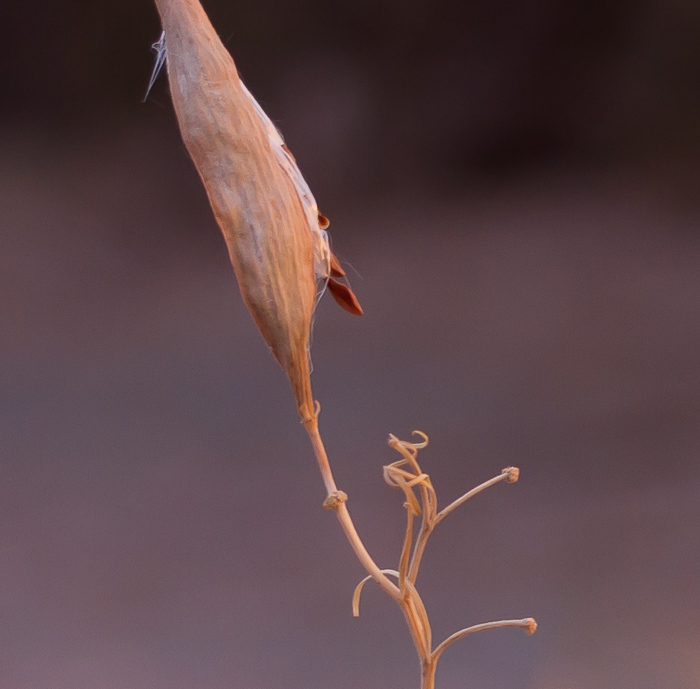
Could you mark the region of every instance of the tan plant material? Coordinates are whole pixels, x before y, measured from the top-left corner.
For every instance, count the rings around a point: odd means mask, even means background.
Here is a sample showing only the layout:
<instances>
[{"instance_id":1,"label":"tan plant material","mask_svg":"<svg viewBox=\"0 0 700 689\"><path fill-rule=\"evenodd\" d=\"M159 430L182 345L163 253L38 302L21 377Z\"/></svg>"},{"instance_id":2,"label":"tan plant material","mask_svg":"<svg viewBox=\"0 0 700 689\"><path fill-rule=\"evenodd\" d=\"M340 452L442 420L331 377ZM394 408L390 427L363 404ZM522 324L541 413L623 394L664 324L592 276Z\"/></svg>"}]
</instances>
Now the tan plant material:
<instances>
[{"instance_id":1,"label":"tan plant material","mask_svg":"<svg viewBox=\"0 0 700 689\"><path fill-rule=\"evenodd\" d=\"M423 689L434 689L436 663L444 650L453 642L476 631L500 627L520 627L533 634L537 623L531 618L493 622L464 628L434 647L427 611L415 585L427 541L435 526L457 507L487 487L501 481L517 482L518 468L510 467L438 511L436 494L428 475L422 472L417 461L418 451L427 445L427 435L417 444L390 437L390 444L403 458L383 469L386 481L404 492L408 520L398 569L380 569L361 541L347 509L347 495L336 486L318 426L319 405L313 401L310 382L309 339L313 313L319 295L327 288L338 303L349 312L359 315L363 312L352 290L340 280L346 275L330 249L326 230L328 225L280 134L241 81L232 59L219 39L198 0L155 0L163 25L161 40L156 44L157 62L149 89L164 58L167 65L172 98L182 136L207 191L211 207L224 236L243 297L261 333L290 380L297 406L317 459L326 490L325 508L335 513L357 557L369 576L358 585L353 598L353 613L358 615L361 589L371 577L402 609L421 662ZM413 522L421 516L421 526L414 538Z\"/></svg>"},{"instance_id":2,"label":"tan plant material","mask_svg":"<svg viewBox=\"0 0 700 689\"><path fill-rule=\"evenodd\" d=\"M489 629L509 627L521 628L532 635L538 628L534 618L502 620L474 625L457 631L433 648L431 627L425 607L416 587L416 581L429 536L440 521L469 499L498 482L515 483L519 477L519 469L515 467L506 467L496 476L482 483L464 494L438 512L436 493L428 474L423 472L417 460L418 451L428 446L428 436L420 431L414 431L422 440L417 443L399 440L396 436L390 434L389 445L401 455L402 459L384 467L384 478L388 484L404 493L407 521L398 570L382 570L397 579L401 598L399 604L404 614L421 662L422 678L421 689L433 689L437 663L444 650L455 641L473 633ZM366 577L356 587L352 604L354 616L359 616L359 605L362 588L370 577ZM418 534L414 537L414 520L421 516L421 524Z\"/></svg>"},{"instance_id":3,"label":"tan plant material","mask_svg":"<svg viewBox=\"0 0 700 689\"><path fill-rule=\"evenodd\" d=\"M213 212L225 238L242 296L265 340L289 377L302 420L307 421L314 416L308 355L311 321L317 298L317 280L322 280L343 307L358 314L362 311L350 289L335 279L343 275L337 260L332 259L325 230L329 221L319 213L316 203L279 133L242 83L232 59L221 42L198 0L156 0L165 35L165 52L171 94L182 137L205 186Z\"/></svg>"}]
</instances>

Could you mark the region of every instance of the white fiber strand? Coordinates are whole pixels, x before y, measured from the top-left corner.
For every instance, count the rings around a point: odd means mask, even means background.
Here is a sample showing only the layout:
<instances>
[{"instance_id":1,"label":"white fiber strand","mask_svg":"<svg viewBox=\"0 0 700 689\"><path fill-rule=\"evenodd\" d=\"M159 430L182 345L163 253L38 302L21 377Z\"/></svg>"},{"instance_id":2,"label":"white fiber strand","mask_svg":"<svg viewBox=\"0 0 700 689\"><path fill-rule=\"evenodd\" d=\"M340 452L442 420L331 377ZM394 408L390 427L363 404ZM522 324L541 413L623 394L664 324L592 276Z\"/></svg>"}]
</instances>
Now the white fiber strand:
<instances>
[{"instance_id":1,"label":"white fiber strand","mask_svg":"<svg viewBox=\"0 0 700 689\"><path fill-rule=\"evenodd\" d=\"M160 73L166 61L165 35L165 31L163 31L158 41L151 46L151 50L156 54L156 58L153 70L144 98L142 102L146 101L154 84Z\"/></svg>"}]
</instances>

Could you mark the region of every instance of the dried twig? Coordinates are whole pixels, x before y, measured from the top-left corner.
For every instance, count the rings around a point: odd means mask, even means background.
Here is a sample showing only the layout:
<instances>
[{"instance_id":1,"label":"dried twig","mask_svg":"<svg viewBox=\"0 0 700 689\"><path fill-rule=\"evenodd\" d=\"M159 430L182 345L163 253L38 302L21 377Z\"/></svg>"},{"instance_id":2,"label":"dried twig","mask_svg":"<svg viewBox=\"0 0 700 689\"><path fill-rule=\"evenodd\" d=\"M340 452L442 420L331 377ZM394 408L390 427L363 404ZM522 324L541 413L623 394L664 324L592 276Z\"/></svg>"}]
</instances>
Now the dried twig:
<instances>
[{"instance_id":1,"label":"dried twig","mask_svg":"<svg viewBox=\"0 0 700 689\"><path fill-rule=\"evenodd\" d=\"M402 455L402 459L384 467L384 478L390 485L404 491L407 524L398 571L383 570L398 578L402 598L399 602L410 630L421 662L422 672L422 689L433 689L437 663L444 650L455 641L475 632L496 628L509 627L523 628L530 635L538 628L533 618L518 620L504 620L475 625L456 632L432 649L429 620L422 601L415 586L415 582L429 536L440 521L469 499L492 485L504 481L514 484L520 475L517 467L507 467L497 476L483 483L466 493L438 513L437 508L437 495L428 475L422 471L417 459L418 451L428 445L428 437L420 431L413 431L423 439L419 444L403 441L390 434L389 445ZM368 578L358 584L353 597L353 614L358 615L361 591ZM422 515L421 529L413 543L413 518ZM413 544L413 552L409 568L407 565L407 555ZM420 489L420 498L416 493L416 489Z\"/></svg>"}]
</instances>

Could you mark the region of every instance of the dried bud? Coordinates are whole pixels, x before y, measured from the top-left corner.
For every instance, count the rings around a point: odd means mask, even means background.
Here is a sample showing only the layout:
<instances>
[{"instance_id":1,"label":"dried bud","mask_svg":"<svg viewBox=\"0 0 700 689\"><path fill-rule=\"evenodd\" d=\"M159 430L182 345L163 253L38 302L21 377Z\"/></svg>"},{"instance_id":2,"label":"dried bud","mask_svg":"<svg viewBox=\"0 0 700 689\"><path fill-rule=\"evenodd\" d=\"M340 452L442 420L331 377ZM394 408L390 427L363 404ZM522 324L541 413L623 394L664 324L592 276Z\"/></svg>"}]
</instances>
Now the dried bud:
<instances>
[{"instance_id":1,"label":"dried bud","mask_svg":"<svg viewBox=\"0 0 700 689\"><path fill-rule=\"evenodd\" d=\"M317 281L330 279L331 258L325 226L329 223L318 211L315 201L278 132L240 80L234 62L220 40L198 0L156 0L165 35L165 50L171 94L182 137L205 186L211 206L225 239L243 298L264 338L289 377L302 419L308 422L314 415L308 355L310 327L317 294ZM351 311L355 304L351 297L342 292L340 302Z\"/></svg>"},{"instance_id":2,"label":"dried bud","mask_svg":"<svg viewBox=\"0 0 700 689\"><path fill-rule=\"evenodd\" d=\"M506 481L509 483L513 483L517 482L519 478L520 472L519 468L511 466L512 467L507 467L503 469L501 473L507 475Z\"/></svg>"}]
</instances>

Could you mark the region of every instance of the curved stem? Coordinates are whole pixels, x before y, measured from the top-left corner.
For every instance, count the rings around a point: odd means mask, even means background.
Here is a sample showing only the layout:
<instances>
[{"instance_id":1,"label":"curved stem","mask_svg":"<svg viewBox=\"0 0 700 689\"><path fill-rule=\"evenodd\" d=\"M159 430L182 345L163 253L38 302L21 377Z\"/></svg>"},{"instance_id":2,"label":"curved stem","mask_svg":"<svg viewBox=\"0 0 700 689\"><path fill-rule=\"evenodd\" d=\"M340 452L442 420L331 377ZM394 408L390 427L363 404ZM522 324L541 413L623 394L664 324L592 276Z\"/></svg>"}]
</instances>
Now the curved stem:
<instances>
[{"instance_id":1,"label":"curved stem","mask_svg":"<svg viewBox=\"0 0 700 689\"><path fill-rule=\"evenodd\" d=\"M434 525L438 523L451 512L459 506L475 495L494 484L504 480L509 481L509 474L504 471L504 472L472 489L450 504L438 513L435 520Z\"/></svg>"},{"instance_id":2,"label":"curved stem","mask_svg":"<svg viewBox=\"0 0 700 689\"><path fill-rule=\"evenodd\" d=\"M420 531L415 543L410 565L409 570L409 578L413 584L415 583L427 542L435 524L437 498L431 484L427 487L424 483L420 486L422 502L422 518Z\"/></svg>"},{"instance_id":3,"label":"curved stem","mask_svg":"<svg viewBox=\"0 0 700 689\"><path fill-rule=\"evenodd\" d=\"M401 606L408 623L417 650L422 662L426 662L431 659L432 639L432 633L429 619L423 602L416 588L409 580L405 580L406 594L401 602Z\"/></svg>"},{"instance_id":4,"label":"curved stem","mask_svg":"<svg viewBox=\"0 0 700 689\"><path fill-rule=\"evenodd\" d=\"M319 432L317 416L303 422L308 434L317 460L328 496L327 504L334 510L347 538L357 557L364 568L387 594L396 601L401 601L401 594L399 588L388 579L371 557L358 534L345 504L347 497L338 490L332 472L325 448Z\"/></svg>"},{"instance_id":5,"label":"curved stem","mask_svg":"<svg viewBox=\"0 0 700 689\"><path fill-rule=\"evenodd\" d=\"M454 642L470 634L481 631L491 629L508 627L512 627L524 629L529 634L533 634L537 628L537 624L533 618L525 618L517 620L503 620L480 624L475 625L458 631L453 634L437 646L432 654L432 659L435 664L443 651Z\"/></svg>"},{"instance_id":6,"label":"curved stem","mask_svg":"<svg viewBox=\"0 0 700 689\"><path fill-rule=\"evenodd\" d=\"M399 580L399 587L403 595L405 592L405 582L408 570L409 559L410 551L413 539L413 523L414 515L410 506L411 505L406 504L407 522L402 550L399 563L399 571L400 575Z\"/></svg>"},{"instance_id":7,"label":"curved stem","mask_svg":"<svg viewBox=\"0 0 700 689\"><path fill-rule=\"evenodd\" d=\"M319 432L317 415L303 422L310 439L323 481L328 495L329 496L338 491L333 475L325 448Z\"/></svg>"}]
</instances>

